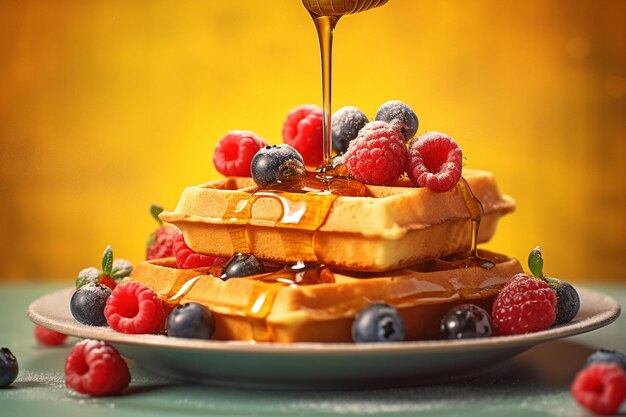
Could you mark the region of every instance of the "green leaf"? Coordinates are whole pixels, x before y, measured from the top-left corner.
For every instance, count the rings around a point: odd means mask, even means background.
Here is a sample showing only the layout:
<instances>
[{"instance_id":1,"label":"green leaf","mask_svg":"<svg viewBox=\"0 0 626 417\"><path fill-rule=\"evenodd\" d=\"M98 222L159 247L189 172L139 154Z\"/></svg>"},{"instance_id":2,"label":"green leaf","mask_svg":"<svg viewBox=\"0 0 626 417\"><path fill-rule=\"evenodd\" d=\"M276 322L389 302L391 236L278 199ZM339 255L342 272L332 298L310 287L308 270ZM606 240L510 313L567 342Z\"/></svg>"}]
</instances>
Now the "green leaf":
<instances>
[{"instance_id":1,"label":"green leaf","mask_svg":"<svg viewBox=\"0 0 626 417\"><path fill-rule=\"evenodd\" d=\"M158 225L162 225L163 223L159 217L158 217L160 213L164 211L163 207L160 206L156 204L152 204L150 208L150 210L152 217L160 224Z\"/></svg>"},{"instance_id":2,"label":"green leaf","mask_svg":"<svg viewBox=\"0 0 626 417\"><path fill-rule=\"evenodd\" d=\"M113 252L111 247L109 244L105 250L103 255L102 258L102 271L104 275L106 275L110 276L112 271L113 257Z\"/></svg>"},{"instance_id":3,"label":"green leaf","mask_svg":"<svg viewBox=\"0 0 626 417\"><path fill-rule=\"evenodd\" d=\"M543 261L541 249L538 245L537 247L532 250L529 255L528 260L528 265L533 275L537 278L543 278Z\"/></svg>"}]
</instances>

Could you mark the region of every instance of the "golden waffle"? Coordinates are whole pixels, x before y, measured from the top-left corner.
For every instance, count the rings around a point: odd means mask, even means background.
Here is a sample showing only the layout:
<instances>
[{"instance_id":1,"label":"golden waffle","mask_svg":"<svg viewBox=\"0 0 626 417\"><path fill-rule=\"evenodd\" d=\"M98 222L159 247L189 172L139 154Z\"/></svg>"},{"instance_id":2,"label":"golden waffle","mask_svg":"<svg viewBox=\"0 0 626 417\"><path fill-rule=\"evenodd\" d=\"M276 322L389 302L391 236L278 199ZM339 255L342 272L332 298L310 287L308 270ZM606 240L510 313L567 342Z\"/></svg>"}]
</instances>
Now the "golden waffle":
<instances>
[{"instance_id":1,"label":"golden waffle","mask_svg":"<svg viewBox=\"0 0 626 417\"><path fill-rule=\"evenodd\" d=\"M410 268L405 268L383 273L365 273L331 270L327 268L315 268L298 273L281 270L251 277L223 280L219 278L220 269L176 270L174 258L144 262L138 265L128 280L137 281L153 289L165 303L168 312L179 303L198 302L208 307L214 314L216 321L215 340L253 340L267 342L351 342L351 325L356 314L371 303L382 302L394 306L404 319L406 340L438 339L440 319L452 306L467 302L479 305L490 311L493 300L508 278L522 270L518 260L487 252L480 252L496 264L491 270L478 267L460 268L458 261L440 259L422 263Z\"/></svg>"},{"instance_id":2,"label":"golden waffle","mask_svg":"<svg viewBox=\"0 0 626 417\"><path fill-rule=\"evenodd\" d=\"M425 188L411 187L401 180L397 186L365 186L366 197L337 196L329 193L312 193L268 192L258 191L251 179L232 177L185 189L174 212L165 212L160 215L162 220L176 225L183 231L186 242L194 251L210 255L230 256L236 253L251 253L259 258L283 262L318 262L340 269L375 272L392 270L469 249L471 232L471 219L460 185L447 192L437 193ZM514 201L499 192L494 176L487 171L465 170L463 176L484 208L478 242L485 242L494 235L498 220L504 215L514 210Z\"/></svg>"}]
</instances>

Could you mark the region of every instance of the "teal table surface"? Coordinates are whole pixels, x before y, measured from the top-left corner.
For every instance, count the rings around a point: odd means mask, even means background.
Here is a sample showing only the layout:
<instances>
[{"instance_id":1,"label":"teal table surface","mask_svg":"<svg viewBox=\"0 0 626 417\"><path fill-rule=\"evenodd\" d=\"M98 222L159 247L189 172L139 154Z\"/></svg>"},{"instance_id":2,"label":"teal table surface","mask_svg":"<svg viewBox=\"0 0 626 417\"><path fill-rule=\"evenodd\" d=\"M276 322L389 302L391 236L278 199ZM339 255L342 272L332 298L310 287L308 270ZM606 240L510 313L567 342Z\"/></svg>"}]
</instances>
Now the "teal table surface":
<instances>
[{"instance_id":1,"label":"teal table surface","mask_svg":"<svg viewBox=\"0 0 626 417\"><path fill-rule=\"evenodd\" d=\"M10 388L0 389L0 416L145 416L323 416L327 415L374 416L507 416L582 416L589 415L577 406L569 392L570 383L588 355L600 347L610 347L626 353L626 318L622 317L608 327L571 338L542 344L517 357L494 373L472 380L449 384L373 390L347 391L281 391L240 389L206 386L183 385L154 376L130 363L133 378L130 386L121 396L100 398L85 397L68 391L64 385L64 362L76 339L68 339L64 346L54 348L38 346L33 336L34 325L26 317L27 306L38 297L61 288L62 284L0 285L0 346L9 347L18 359L21 370L17 380ZM596 285L592 288L616 298L622 306L626 304L626 285Z\"/></svg>"}]
</instances>

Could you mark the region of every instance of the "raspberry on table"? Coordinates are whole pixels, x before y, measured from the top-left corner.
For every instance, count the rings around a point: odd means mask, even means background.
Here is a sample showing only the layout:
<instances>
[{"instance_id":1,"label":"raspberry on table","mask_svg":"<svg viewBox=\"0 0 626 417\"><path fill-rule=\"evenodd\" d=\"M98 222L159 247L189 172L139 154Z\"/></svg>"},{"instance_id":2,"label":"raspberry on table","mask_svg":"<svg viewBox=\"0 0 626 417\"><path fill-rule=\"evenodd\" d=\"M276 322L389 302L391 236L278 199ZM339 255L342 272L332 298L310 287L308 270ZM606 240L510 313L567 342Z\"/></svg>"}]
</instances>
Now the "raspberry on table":
<instances>
[{"instance_id":1,"label":"raspberry on table","mask_svg":"<svg viewBox=\"0 0 626 417\"><path fill-rule=\"evenodd\" d=\"M397 125L379 121L369 123L361 129L356 139L351 141L344 156L344 162L352 176L363 183L377 185L393 185L403 173L406 161L407 151L404 140Z\"/></svg>"},{"instance_id":2,"label":"raspberry on table","mask_svg":"<svg viewBox=\"0 0 626 417\"><path fill-rule=\"evenodd\" d=\"M67 359L65 365L66 386L82 394L93 396L104 396L117 394L127 387L131 379L130 373L126 363L115 348L105 342L92 340L83 340L74 346Z\"/></svg>"},{"instance_id":3,"label":"raspberry on table","mask_svg":"<svg viewBox=\"0 0 626 417\"><path fill-rule=\"evenodd\" d=\"M209 267L216 265L224 264L229 259L224 257L206 255L198 253L189 248L184 239L184 235L179 231L174 237L174 252L175 252L177 268L182 269L191 269Z\"/></svg>"},{"instance_id":4,"label":"raspberry on table","mask_svg":"<svg viewBox=\"0 0 626 417\"><path fill-rule=\"evenodd\" d=\"M42 326L36 325L34 331L34 336L38 343L44 346L60 346L66 341L67 335L48 329Z\"/></svg>"},{"instance_id":5,"label":"raspberry on table","mask_svg":"<svg viewBox=\"0 0 626 417\"><path fill-rule=\"evenodd\" d=\"M147 287L132 281L125 284L118 285L108 299L104 311L104 315L109 326L118 332L130 334L154 334L158 332L164 320L163 305L156 293Z\"/></svg>"},{"instance_id":6,"label":"raspberry on table","mask_svg":"<svg viewBox=\"0 0 626 417\"><path fill-rule=\"evenodd\" d=\"M409 177L414 184L439 192L447 191L454 187L461 177L463 156L460 148L456 142L448 136L439 132L433 131L420 135L412 141L409 146L407 162L407 172Z\"/></svg>"},{"instance_id":7,"label":"raspberry on table","mask_svg":"<svg viewBox=\"0 0 626 417\"><path fill-rule=\"evenodd\" d=\"M539 279L534 278L520 272L512 277L501 291L493 304L492 321L494 335L511 335L535 332L550 328L555 323L557 301L554 293L547 283Z\"/></svg>"},{"instance_id":8,"label":"raspberry on table","mask_svg":"<svg viewBox=\"0 0 626 417\"><path fill-rule=\"evenodd\" d=\"M282 134L284 143L293 147L302 155L305 165L315 167L321 165L323 158L323 134L322 111L318 106L312 105L302 105L293 109L289 112L283 125Z\"/></svg>"},{"instance_id":9,"label":"raspberry on table","mask_svg":"<svg viewBox=\"0 0 626 417\"><path fill-rule=\"evenodd\" d=\"M599 363L595 363L578 372L571 386L571 393L580 406L589 411L598 414L616 414L620 409L622 404L626 398L626 373L617 364Z\"/></svg>"},{"instance_id":10,"label":"raspberry on table","mask_svg":"<svg viewBox=\"0 0 626 417\"><path fill-rule=\"evenodd\" d=\"M357 137L359 132L369 121L367 117L361 110L356 107L350 106L345 106L336 111L332 116L331 121L332 137L333 149L339 154L345 153L348 147L350 141L354 140Z\"/></svg>"},{"instance_id":11,"label":"raspberry on table","mask_svg":"<svg viewBox=\"0 0 626 417\"><path fill-rule=\"evenodd\" d=\"M234 130L228 132L225 136L221 138L216 147L213 156L213 162L218 172L225 176L235 176L250 177L250 166L252 159L258 150L267 145L267 141L250 131Z\"/></svg>"}]
</instances>

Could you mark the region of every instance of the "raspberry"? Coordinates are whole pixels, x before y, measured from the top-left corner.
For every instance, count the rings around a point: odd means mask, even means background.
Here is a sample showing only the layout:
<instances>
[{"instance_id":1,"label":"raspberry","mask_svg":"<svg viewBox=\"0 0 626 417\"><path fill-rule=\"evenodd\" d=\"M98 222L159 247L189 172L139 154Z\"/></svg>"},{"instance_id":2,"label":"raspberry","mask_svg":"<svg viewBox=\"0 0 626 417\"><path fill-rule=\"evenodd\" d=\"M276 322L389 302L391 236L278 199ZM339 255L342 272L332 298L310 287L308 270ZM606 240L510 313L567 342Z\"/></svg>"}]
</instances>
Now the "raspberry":
<instances>
[{"instance_id":1,"label":"raspberry","mask_svg":"<svg viewBox=\"0 0 626 417\"><path fill-rule=\"evenodd\" d=\"M225 263L228 259L228 258L206 255L195 252L189 248L184 239L182 232L178 232L174 237L174 250L176 258L176 264L179 269L190 269L208 267Z\"/></svg>"},{"instance_id":2,"label":"raspberry","mask_svg":"<svg viewBox=\"0 0 626 417\"><path fill-rule=\"evenodd\" d=\"M417 137L410 143L408 152L407 171L409 177L414 184L439 192L447 191L454 187L461 176L463 155L461 150L456 142L446 135L438 132L428 132Z\"/></svg>"},{"instance_id":3,"label":"raspberry","mask_svg":"<svg viewBox=\"0 0 626 417\"><path fill-rule=\"evenodd\" d=\"M554 293L544 281L519 273L509 280L494 302L492 316L494 335L509 335L529 333L548 329L555 322L557 301Z\"/></svg>"},{"instance_id":4,"label":"raspberry","mask_svg":"<svg viewBox=\"0 0 626 417\"><path fill-rule=\"evenodd\" d=\"M125 284L118 285L107 300L104 311L104 315L110 327L118 332L130 334L152 334L157 333L160 328L163 321L163 306L162 302L152 290L136 282L131 281Z\"/></svg>"},{"instance_id":5,"label":"raspberry","mask_svg":"<svg viewBox=\"0 0 626 417\"><path fill-rule=\"evenodd\" d=\"M35 338L39 344L46 346L57 346L62 345L67 337L67 335L51 330L41 326L36 325L34 330L34 334Z\"/></svg>"},{"instance_id":6,"label":"raspberry","mask_svg":"<svg viewBox=\"0 0 626 417\"><path fill-rule=\"evenodd\" d=\"M166 225L158 228L149 238L146 253L146 260L165 258L175 256L173 248L174 243L173 238L179 230L175 227Z\"/></svg>"},{"instance_id":7,"label":"raspberry","mask_svg":"<svg viewBox=\"0 0 626 417\"><path fill-rule=\"evenodd\" d=\"M80 393L95 396L103 396L117 394L129 385L131 376L127 365L115 348L104 342L92 340L83 340L75 345L68 357L65 364L66 386Z\"/></svg>"},{"instance_id":8,"label":"raspberry","mask_svg":"<svg viewBox=\"0 0 626 417\"><path fill-rule=\"evenodd\" d=\"M571 386L571 393L582 408L597 414L614 414L618 412L623 402L626 398L626 373L616 364L595 363L578 372Z\"/></svg>"},{"instance_id":9,"label":"raspberry","mask_svg":"<svg viewBox=\"0 0 626 417\"><path fill-rule=\"evenodd\" d=\"M216 168L222 175L229 176L237 176L250 177L250 165L253 157L261 148L267 145L266 141L251 131L244 131L234 130L229 132L218 142L213 155L213 162Z\"/></svg>"},{"instance_id":10,"label":"raspberry","mask_svg":"<svg viewBox=\"0 0 626 417\"><path fill-rule=\"evenodd\" d=\"M314 105L302 105L291 110L288 114L283 126L282 133L284 143L289 145L296 149L302 156L306 166L320 166L323 160L323 135L322 112L320 108Z\"/></svg>"},{"instance_id":11,"label":"raspberry","mask_svg":"<svg viewBox=\"0 0 626 417\"><path fill-rule=\"evenodd\" d=\"M344 156L344 162L351 174L358 180L364 183L378 185L393 185L402 174L406 161L407 152L404 140L396 124L390 124L381 120L369 123L361 129L356 139L350 141L348 148Z\"/></svg>"}]
</instances>

